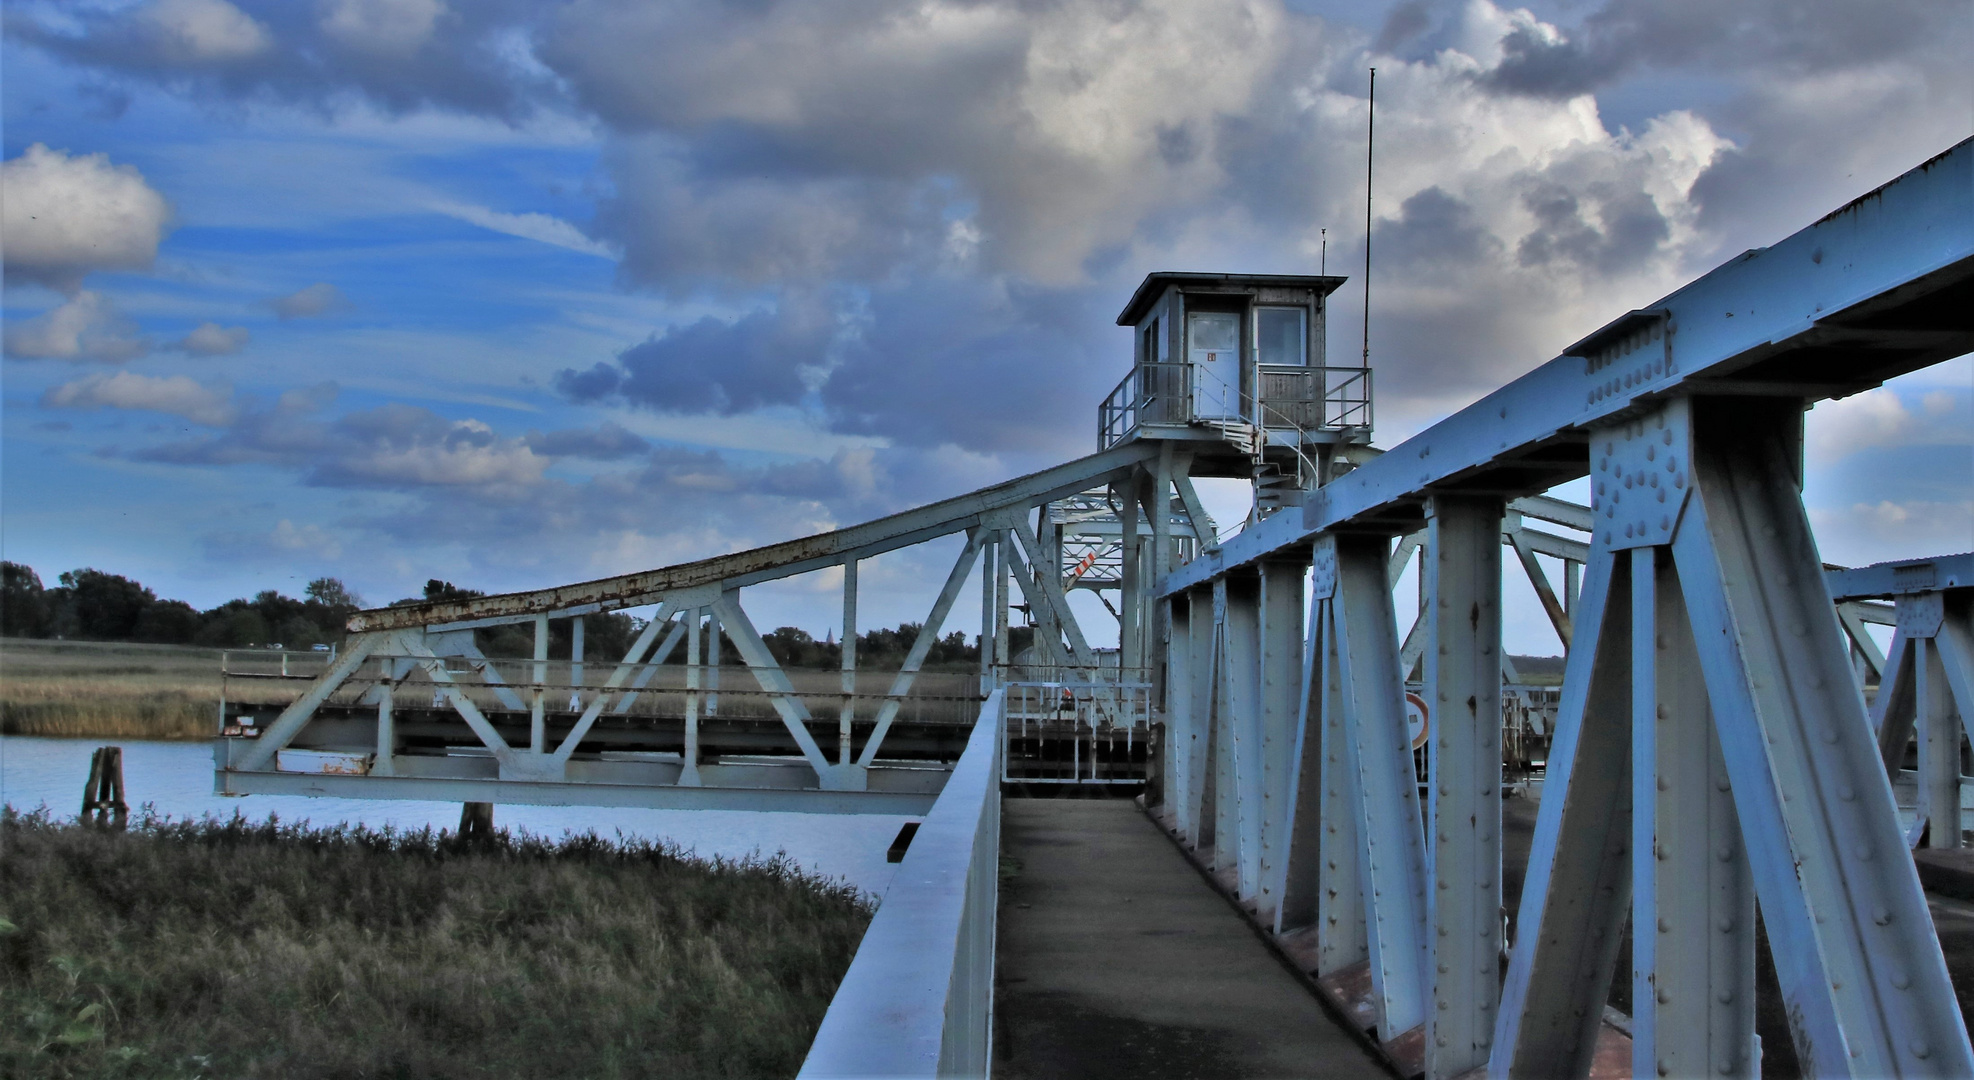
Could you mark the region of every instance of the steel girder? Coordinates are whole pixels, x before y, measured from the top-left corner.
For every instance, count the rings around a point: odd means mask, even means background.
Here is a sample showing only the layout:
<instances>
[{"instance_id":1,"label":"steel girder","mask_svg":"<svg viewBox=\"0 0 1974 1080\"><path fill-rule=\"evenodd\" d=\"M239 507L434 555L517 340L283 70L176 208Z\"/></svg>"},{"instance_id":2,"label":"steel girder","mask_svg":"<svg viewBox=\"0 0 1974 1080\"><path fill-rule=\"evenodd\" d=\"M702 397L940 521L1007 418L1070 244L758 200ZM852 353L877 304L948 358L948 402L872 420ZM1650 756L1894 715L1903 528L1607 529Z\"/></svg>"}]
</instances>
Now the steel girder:
<instances>
[{"instance_id":1,"label":"steel girder","mask_svg":"<svg viewBox=\"0 0 1974 1080\"><path fill-rule=\"evenodd\" d=\"M1892 377L1974 351L1974 328L1963 316L1974 304L1974 139L1969 139L1769 248L1747 252L1641 310L1627 314L1550 361L1303 498L1303 514L1283 513L1264 519L1157 582L1156 593L1170 595L1282 550L1304 545L1324 530L1378 531L1393 536L1415 530L1432 492L1465 489L1527 497L1586 474L1589 432L1664 399L1703 394L1812 401L1859 392Z\"/></svg>"},{"instance_id":2,"label":"steel girder","mask_svg":"<svg viewBox=\"0 0 1974 1080\"><path fill-rule=\"evenodd\" d=\"M1272 559L1314 557L1303 683L1280 834L1280 899L1265 918L1292 953L1301 933L1315 934L1313 970L1325 977L1368 963L1388 978L1376 991L1379 1037L1392 1048L1407 1016L1432 1014L1423 1068L1450 1077L1484 1059L1493 1075L1583 1075L1591 1064L1627 914L1640 926L1634 965L1634 1075L1744 1075L1754 1068L1752 961L1757 897L1779 962L1799 1055L1819 1075L1965 1074L1974 1062L1898 825L1886 771L1916 725L1921 737L1923 811L1959 805L1946 749L1959 743L1974 649L1961 599L1974 558L1959 556L1829 573L1817 560L1798 492L1802 408L1974 348L1974 324L1947 313L1974 308L1974 140L1776 246L1738 261L1601 331L1553 362L1310 495L1301 514L1269 517L1157 580L1155 593L1171 599L1170 667L1187 669L1186 694L1167 693L1169 745L1188 744L1201 787L1223 775L1216 735L1243 730L1241 717L1221 718L1190 681L1245 679L1232 629L1240 608L1223 600L1203 630L1204 601ZM1436 720L1446 721L1499 676L1497 613L1475 617L1496 590L1501 543L1512 545L1540 591L1535 553L1565 560L1565 584L1544 601L1570 648L1561 709L1510 965L1497 1007L1482 943L1489 888L1498 887L1498 760L1486 746L1495 724L1442 723L1433 730L1430 907L1415 924L1407 888L1360 887L1392 867L1367 865L1408 812L1400 792L1366 795L1390 771L1362 739L1366 701L1353 659L1378 656L1393 633L1388 592L1374 617L1352 621L1351 569L1387 588L1414 548L1458 568L1428 583L1426 610L1398 662L1427 659ZM1527 497L1587 471L1606 481L1593 510ZM1865 624L1930 625L1928 591L1943 605L1925 645L1903 632L1882 662ZM1210 818L1175 814L1181 839L1237 866ZM1852 673L1850 654L1885 673L1873 731ZM1590 545L1524 528L1522 516L1594 533ZM1405 960L1418 960L1421 1013L1406 1013ZM1391 551L1375 538L1417 534L1422 516L1440 536ZM1593 463L1624 456L1630 488ZM1676 429L1678 467L1665 471L1666 430ZM1864 602L1891 595L1901 615ZM1362 544L1380 559L1348 558Z\"/></svg>"},{"instance_id":3,"label":"steel girder","mask_svg":"<svg viewBox=\"0 0 1974 1080\"><path fill-rule=\"evenodd\" d=\"M252 741L223 755L216 784L222 791L291 790L332 782L338 794L402 799L414 792L471 788L479 802L504 784L527 785L490 801L580 803L591 789L600 804L621 805L641 797L610 789L628 783L678 787L786 787L791 773L712 761L699 751L700 722L719 708L717 648L723 628L759 689L779 719L810 786L823 791L863 793L877 772L896 783L878 760L884 741L962 587L984 550L991 553L983 579L983 621L992 625L993 647L983 650L983 694L1006 668L1007 579L1011 575L1040 618L1038 644L1079 679L1098 678L1100 669L1053 572L1030 573L1055 560L1030 520L1049 499L1114 481L1135 487L1158 448L1135 446L1111 451L924 508L816 538L617 579L526 594L364 612L352 618L354 634L342 656ZM741 586L838 564L844 567L844 627L847 642L856 636L856 564L864 557L958 531L966 540L891 686L877 705L861 753L851 758L856 689L854 644L845 649L834 759L811 732L811 707L777 662L740 602ZM684 702L684 750L674 766L611 771L607 782L572 758L599 721L626 714L682 640L685 644L684 687L670 690ZM376 751L332 781L294 780L283 774L281 757L330 699L358 694L377 710ZM658 611L599 686L581 676L602 666L576 652L569 663L572 686L548 686L548 619L571 617L578 641L583 614L656 602ZM450 707L465 726L463 743L447 752L490 755L497 775L416 775L429 764L402 755L395 717L408 680ZM521 680L504 679L472 643L474 626L532 622L536 645L532 662L521 661ZM567 693L579 713L553 746L549 744L548 697ZM695 796L683 791L642 795L650 804L728 806L749 801L732 795ZM528 741L510 743L483 709L527 713ZM775 798L772 804L830 809L840 801Z\"/></svg>"}]
</instances>

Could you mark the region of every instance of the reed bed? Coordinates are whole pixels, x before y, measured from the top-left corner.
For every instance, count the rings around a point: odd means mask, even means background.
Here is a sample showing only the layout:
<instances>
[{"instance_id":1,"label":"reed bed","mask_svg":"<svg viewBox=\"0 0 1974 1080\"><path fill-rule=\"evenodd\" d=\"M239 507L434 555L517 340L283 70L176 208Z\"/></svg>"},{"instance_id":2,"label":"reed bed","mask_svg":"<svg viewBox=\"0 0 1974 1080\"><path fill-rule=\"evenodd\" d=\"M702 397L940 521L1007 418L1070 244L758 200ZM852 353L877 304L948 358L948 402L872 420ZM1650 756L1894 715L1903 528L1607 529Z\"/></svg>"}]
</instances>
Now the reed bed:
<instances>
[{"instance_id":1,"label":"reed bed","mask_svg":"<svg viewBox=\"0 0 1974 1080\"><path fill-rule=\"evenodd\" d=\"M0 1077L762 1077L794 1073L873 912L869 899L850 886L810 877L783 857L731 861L694 859L663 845L577 836L554 842L503 833L478 845L444 833L309 827L270 821L172 821L141 814L126 833L3 811L0 823Z\"/></svg>"},{"instance_id":2,"label":"reed bed","mask_svg":"<svg viewBox=\"0 0 1974 1080\"><path fill-rule=\"evenodd\" d=\"M216 734L220 678L220 651L206 648L0 638L0 734L69 737L145 739L203 739Z\"/></svg>"}]
</instances>

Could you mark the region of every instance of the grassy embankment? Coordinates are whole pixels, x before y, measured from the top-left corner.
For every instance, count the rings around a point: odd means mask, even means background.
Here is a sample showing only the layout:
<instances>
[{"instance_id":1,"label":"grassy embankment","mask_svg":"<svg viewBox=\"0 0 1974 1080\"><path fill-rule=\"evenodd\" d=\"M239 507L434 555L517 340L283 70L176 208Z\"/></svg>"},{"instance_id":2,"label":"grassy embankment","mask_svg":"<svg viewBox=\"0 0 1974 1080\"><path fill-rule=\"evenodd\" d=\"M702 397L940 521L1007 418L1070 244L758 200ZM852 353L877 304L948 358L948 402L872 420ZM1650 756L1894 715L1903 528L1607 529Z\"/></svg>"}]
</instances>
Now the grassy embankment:
<instances>
[{"instance_id":1,"label":"grassy embankment","mask_svg":"<svg viewBox=\"0 0 1974 1080\"><path fill-rule=\"evenodd\" d=\"M196 647L0 638L0 734L79 738L200 739L214 737L221 691L221 650ZM929 671L918 677L901 718L968 722L978 710L973 674ZM769 699L743 668L723 670L722 712L729 716L776 716ZM791 669L786 674L814 711L835 711L841 676L835 671ZM673 664L654 681L654 691L640 698L639 712L682 715L683 668ZM297 682L235 682L226 691L236 699L286 701L300 691ZM233 671L279 672L279 653L233 649L229 663ZM887 693L894 676L879 657L858 675L858 693L875 698ZM291 654L291 672L314 676L325 665L327 654ZM522 661L502 660L509 682L524 682L529 675ZM592 662L587 669L591 686L611 673L610 664ZM567 661L550 664L550 683L567 684ZM489 695L481 706L492 709L499 704Z\"/></svg>"},{"instance_id":2,"label":"grassy embankment","mask_svg":"<svg viewBox=\"0 0 1974 1080\"><path fill-rule=\"evenodd\" d=\"M220 650L190 647L0 638L0 734L147 739L196 739L214 736L220 687Z\"/></svg>"},{"instance_id":3,"label":"grassy embankment","mask_svg":"<svg viewBox=\"0 0 1974 1080\"><path fill-rule=\"evenodd\" d=\"M0 1077L460 1077L775 1076L795 1072L872 912L854 888L808 877L784 860L702 862L661 847L580 837L558 843L506 839L476 849L428 832L399 834L254 823L175 823L146 819L119 834L6 812L0 829Z\"/></svg>"}]
</instances>

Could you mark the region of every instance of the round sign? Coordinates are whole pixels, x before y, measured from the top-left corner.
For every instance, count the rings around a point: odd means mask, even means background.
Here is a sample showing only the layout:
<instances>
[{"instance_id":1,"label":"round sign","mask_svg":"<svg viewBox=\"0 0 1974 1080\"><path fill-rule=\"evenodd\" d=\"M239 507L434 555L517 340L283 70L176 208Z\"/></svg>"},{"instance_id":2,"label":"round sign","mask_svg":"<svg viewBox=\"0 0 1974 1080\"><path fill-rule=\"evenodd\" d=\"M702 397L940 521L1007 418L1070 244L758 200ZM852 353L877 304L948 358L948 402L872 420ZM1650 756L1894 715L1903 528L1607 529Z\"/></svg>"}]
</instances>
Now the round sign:
<instances>
[{"instance_id":1,"label":"round sign","mask_svg":"<svg viewBox=\"0 0 1974 1080\"><path fill-rule=\"evenodd\" d=\"M1429 714L1426 703L1423 698L1416 694L1409 692L1405 693L1406 717L1411 747L1415 750L1425 745L1429 734Z\"/></svg>"}]
</instances>

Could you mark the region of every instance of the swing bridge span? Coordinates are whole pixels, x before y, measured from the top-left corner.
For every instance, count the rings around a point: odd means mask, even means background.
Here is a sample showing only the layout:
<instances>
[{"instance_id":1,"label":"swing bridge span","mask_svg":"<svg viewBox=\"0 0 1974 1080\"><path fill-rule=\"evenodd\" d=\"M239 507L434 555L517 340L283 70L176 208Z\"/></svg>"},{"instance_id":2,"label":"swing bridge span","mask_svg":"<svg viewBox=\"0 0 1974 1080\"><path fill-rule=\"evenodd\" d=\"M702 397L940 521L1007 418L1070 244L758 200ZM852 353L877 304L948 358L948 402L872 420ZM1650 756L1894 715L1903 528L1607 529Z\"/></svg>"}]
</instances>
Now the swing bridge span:
<instances>
[{"instance_id":1,"label":"swing bridge span","mask_svg":"<svg viewBox=\"0 0 1974 1080\"><path fill-rule=\"evenodd\" d=\"M985 1075L994 1063L996 935L1004 789L1039 782L1126 789L1230 902L1401 1075L1588 1076L1618 1045L1634 1076L1755 1076L1763 1052L1756 1036L1758 910L1793 1051L1806 1076L1974 1076L1974 1052L1910 849L1962 848L1964 726L1974 718L1974 554L1936 552L1860 569L1824 565L1801 498L1805 409L1974 351L1974 140L1965 141L1776 244L1735 258L1385 452L1370 446L1370 372L1321 363L1324 300L1342 278L1153 274L1119 319L1136 340L1132 370L1101 406L1096 454L857 526L697 562L548 589L358 612L342 652L312 675L230 675L214 774L220 792L915 816L922 821L809 1053L804 1076ZM959 550L899 671L869 672L856 661L858 564L889 552L956 536ZM741 603L748 586L838 568L844 577L841 670L784 669ZM1526 574L1567 658L1556 693L1532 686L1501 648L1503 565ZM1533 775L1541 790L1518 905L1504 909L1503 789ZM927 655L977 577L982 647L978 671L925 671ZM1208 476L1251 480L1255 510L1223 538L1191 482ZM637 608L651 614L622 656L584 656L584 618ZM1093 591L1117 619L1117 647L1093 644L1068 600ZM1605 1008L1629 922L1631 1011L1619 1042ZM532 625L532 658L487 657L474 631ZM1418 610L1404 635L1393 591L1408 564L1418 568ZM1587 476L1592 504L1578 507L1543 493ZM551 624L567 620L569 650L550 659ZM1431 721L1408 728L1408 692ZM1027 647L1009 622L1026 609Z\"/></svg>"}]
</instances>

